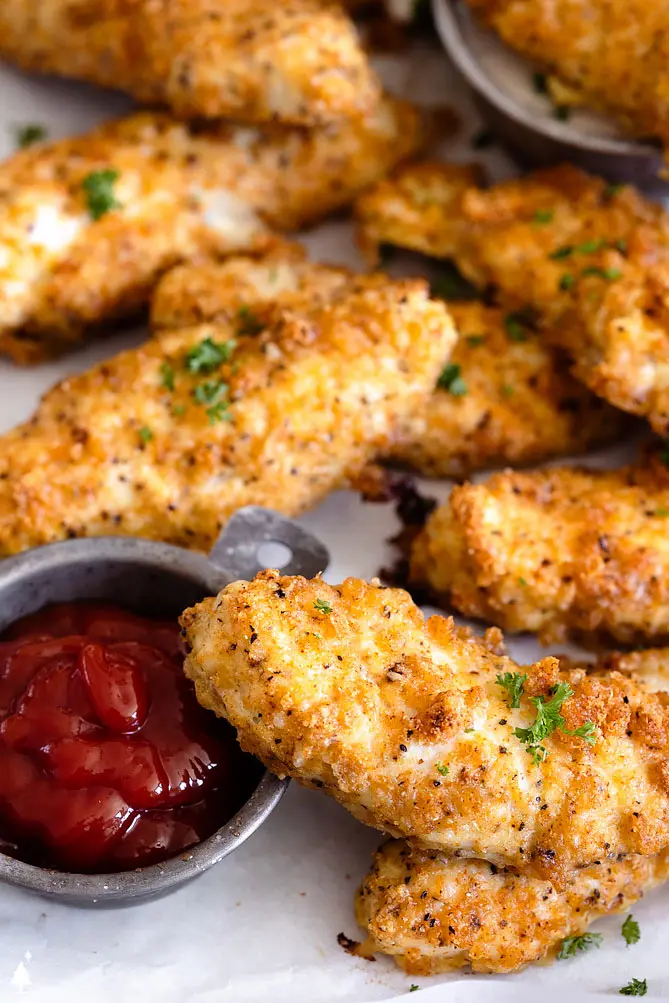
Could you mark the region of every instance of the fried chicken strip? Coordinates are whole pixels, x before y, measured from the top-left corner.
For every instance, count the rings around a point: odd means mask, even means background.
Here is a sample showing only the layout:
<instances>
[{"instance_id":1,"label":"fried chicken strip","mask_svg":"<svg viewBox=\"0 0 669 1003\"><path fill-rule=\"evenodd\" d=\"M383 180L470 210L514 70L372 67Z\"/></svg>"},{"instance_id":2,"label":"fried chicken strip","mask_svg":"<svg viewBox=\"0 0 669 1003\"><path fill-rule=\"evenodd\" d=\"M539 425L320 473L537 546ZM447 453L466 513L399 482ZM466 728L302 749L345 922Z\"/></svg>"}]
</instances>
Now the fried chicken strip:
<instances>
[{"instance_id":1,"label":"fried chicken strip","mask_svg":"<svg viewBox=\"0 0 669 1003\"><path fill-rule=\"evenodd\" d=\"M428 586L440 599L468 616L480 617L509 631L537 631L545 642L563 639L570 634L588 637L604 635L625 643L669 637L669 549L666 542L666 517L669 513L669 477L662 463L634 466L616 470L593 470L565 467L523 473L507 471L491 476L485 483L456 486L448 502L434 511L413 544L410 581Z\"/></svg>"},{"instance_id":2,"label":"fried chicken strip","mask_svg":"<svg viewBox=\"0 0 669 1003\"><path fill-rule=\"evenodd\" d=\"M252 249L266 245L269 228L291 231L339 208L418 143L420 131L418 116L408 105L388 99L373 117L307 133L303 130L261 131L227 124L201 129L184 125L165 115L142 113L103 126L86 135L20 151L0 167L0 350L20 362L36 361L60 351L84 337L90 329L131 314L146 304L157 277L176 262L200 256Z\"/></svg>"},{"instance_id":3,"label":"fried chicken strip","mask_svg":"<svg viewBox=\"0 0 669 1003\"><path fill-rule=\"evenodd\" d=\"M246 302L231 299L231 319L160 332L140 348L122 353L48 391L32 420L0 438L0 553L7 554L69 537L116 533L159 539L203 550L209 549L229 516L243 504L261 504L291 515L304 510L363 469L391 441L406 412L423 405L456 337L444 304L431 300L423 280L393 281L382 275L359 276L313 264L301 278L301 292L283 295L272 283L278 262L272 257L264 268L256 260L230 262L236 277L246 270L248 279L239 290Z\"/></svg>"},{"instance_id":4,"label":"fried chicken strip","mask_svg":"<svg viewBox=\"0 0 669 1003\"><path fill-rule=\"evenodd\" d=\"M561 101L591 106L600 111L613 114L625 128L641 138L658 137L666 143L669 139L669 10L665 4L646 0L628 0L624 3L613 3L609 0L466 0L486 25L496 31L504 41L523 55L535 60L562 85L558 92Z\"/></svg>"},{"instance_id":5,"label":"fried chicken strip","mask_svg":"<svg viewBox=\"0 0 669 1003\"><path fill-rule=\"evenodd\" d=\"M434 256L454 259L462 272L479 287L492 286L522 321L528 338L536 329L546 341L564 348L574 360L574 375L595 393L625 411L646 418L661 435L669 433L669 214L659 205L650 204L630 187L618 188L565 165L504 182L486 190L478 186L474 169L449 165L421 164L409 167L359 199L357 210L363 244L372 255L380 243L392 243Z\"/></svg>"},{"instance_id":6,"label":"fried chicken strip","mask_svg":"<svg viewBox=\"0 0 669 1003\"><path fill-rule=\"evenodd\" d=\"M641 680L614 672L598 673L562 666L552 657L524 669L524 694L516 710L496 677L520 672L517 664L499 652L499 632L493 630L485 643L440 616L425 620L406 592L350 578L337 587L265 571L249 582L236 582L182 614L183 634L190 648L184 672L194 681L199 702L232 723L243 748L260 758L270 770L331 794L362 822L450 855L480 858L564 885L578 868L632 853L654 856L669 845L669 695L655 692ZM565 698L560 710L562 722L530 755L528 735L521 739L514 730L533 728L539 711L529 696L549 701L558 683Z\"/></svg>"},{"instance_id":7,"label":"fried chicken strip","mask_svg":"<svg viewBox=\"0 0 669 1003\"><path fill-rule=\"evenodd\" d=\"M336 3L308 0L140 0L4 0L0 7L0 56L32 72L53 73L128 92L143 103L168 106L179 118L231 118L256 122L279 121L308 127L369 112L379 98L379 87L360 44L354 25Z\"/></svg>"},{"instance_id":8,"label":"fried chicken strip","mask_svg":"<svg viewBox=\"0 0 669 1003\"><path fill-rule=\"evenodd\" d=\"M524 465L581 452L619 437L626 426L625 416L589 392L570 375L567 357L534 338L520 342L510 339L503 310L478 303L446 302L459 334L455 349L425 410L413 414L405 433L387 458L413 468L426 476L459 478L474 471L497 466Z\"/></svg>"},{"instance_id":9,"label":"fried chicken strip","mask_svg":"<svg viewBox=\"0 0 669 1003\"><path fill-rule=\"evenodd\" d=\"M631 855L615 861L603 861L577 871L562 891L549 881L521 875L480 860L464 860L416 847L402 840L391 840L380 847L356 897L356 919L367 935L365 949L389 954L408 974L431 975L467 967L482 973L509 973L550 956L554 958L565 938L582 935L596 919L626 910L646 893L669 878L669 851L650 857Z\"/></svg>"}]
</instances>

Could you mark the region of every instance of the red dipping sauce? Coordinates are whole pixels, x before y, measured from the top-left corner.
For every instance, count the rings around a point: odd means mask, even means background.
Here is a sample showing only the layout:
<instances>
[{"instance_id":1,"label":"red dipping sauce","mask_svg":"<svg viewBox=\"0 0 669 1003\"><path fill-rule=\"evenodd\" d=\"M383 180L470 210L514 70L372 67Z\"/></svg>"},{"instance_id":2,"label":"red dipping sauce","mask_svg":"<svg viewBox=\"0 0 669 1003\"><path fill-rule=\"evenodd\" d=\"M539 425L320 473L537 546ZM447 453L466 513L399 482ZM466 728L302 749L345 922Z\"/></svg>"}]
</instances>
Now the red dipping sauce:
<instances>
[{"instance_id":1,"label":"red dipping sauce","mask_svg":"<svg viewBox=\"0 0 669 1003\"><path fill-rule=\"evenodd\" d=\"M12 625L0 641L0 850L22 860L66 871L96 873L120 871L164 861L213 834L248 798L258 779L258 765L239 750L231 729L197 704L192 685L182 673L183 655L177 623L143 618L110 605L82 602L51 606Z\"/></svg>"}]
</instances>

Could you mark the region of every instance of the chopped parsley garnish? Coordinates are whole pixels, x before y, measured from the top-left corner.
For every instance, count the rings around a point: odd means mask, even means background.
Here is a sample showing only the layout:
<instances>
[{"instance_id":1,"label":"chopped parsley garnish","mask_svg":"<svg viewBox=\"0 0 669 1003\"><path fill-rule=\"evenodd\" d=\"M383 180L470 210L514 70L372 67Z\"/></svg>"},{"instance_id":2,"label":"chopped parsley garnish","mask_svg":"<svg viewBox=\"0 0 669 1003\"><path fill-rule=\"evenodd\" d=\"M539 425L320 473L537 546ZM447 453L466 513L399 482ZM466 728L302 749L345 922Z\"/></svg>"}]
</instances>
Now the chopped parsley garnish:
<instances>
[{"instance_id":1,"label":"chopped parsley garnish","mask_svg":"<svg viewBox=\"0 0 669 1003\"><path fill-rule=\"evenodd\" d=\"M119 172L113 168L89 173L82 181L82 185L86 198L88 211L92 219L96 221L112 210L120 208L120 204L117 200L114 193L114 186L119 176Z\"/></svg>"},{"instance_id":2,"label":"chopped parsley garnish","mask_svg":"<svg viewBox=\"0 0 669 1003\"><path fill-rule=\"evenodd\" d=\"M417 991L421 988L419 986L415 984L411 984L409 989L409 993Z\"/></svg>"},{"instance_id":3,"label":"chopped parsley garnish","mask_svg":"<svg viewBox=\"0 0 669 1003\"><path fill-rule=\"evenodd\" d=\"M173 406L172 411L173 415L178 416L183 415L186 409L184 404L177 404Z\"/></svg>"},{"instance_id":4,"label":"chopped parsley garnish","mask_svg":"<svg viewBox=\"0 0 669 1003\"><path fill-rule=\"evenodd\" d=\"M193 396L198 403L205 405L217 404L227 395L229 388L225 382L217 380L211 380L198 385L193 392Z\"/></svg>"},{"instance_id":5,"label":"chopped parsley garnish","mask_svg":"<svg viewBox=\"0 0 669 1003\"><path fill-rule=\"evenodd\" d=\"M605 199L609 200L613 198L622 191L625 187L625 185L621 183L616 184L611 184L607 186L604 190L603 195Z\"/></svg>"},{"instance_id":6,"label":"chopped parsley garnish","mask_svg":"<svg viewBox=\"0 0 669 1003\"><path fill-rule=\"evenodd\" d=\"M163 362L160 367L161 381L161 385L166 389L173 392L175 385L175 375L173 367L167 362Z\"/></svg>"},{"instance_id":7,"label":"chopped parsley garnish","mask_svg":"<svg viewBox=\"0 0 669 1003\"><path fill-rule=\"evenodd\" d=\"M591 276L603 278L608 281L616 280L622 276L621 270L616 268L604 268L596 266L591 266L581 270L581 275L585 277Z\"/></svg>"},{"instance_id":8,"label":"chopped parsley garnish","mask_svg":"<svg viewBox=\"0 0 669 1003\"><path fill-rule=\"evenodd\" d=\"M239 335L247 335L251 336L259 334L263 330L265 326L261 320L254 314L248 306L242 306L237 313L238 331Z\"/></svg>"},{"instance_id":9,"label":"chopped parsley garnish","mask_svg":"<svg viewBox=\"0 0 669 1003\"><path fill-rule=\"evenodd\" d=\"M474 335L468 335L466 338L467 344L472 347L477 347L486 342L486 336L483 334L476 334Z\"/></svg>"},{"instance_id":10,"label":"chopped parsley garnish","mask_svg":"<svg viewBox=\"0 0 669 1003\"><path fill-rule=\"evenodd\" d=\"M234 338L224 342L216 342L209 336L193 347L187 352L185 361L187 369L193 373L211 373L223 363L229 361L236 344Z\"/></svg>"},{"instance_id":11,"label":"chopped parsley garnish","mask_svg":"<svg viewBox=\"0 0 669 1003\"><path fill-rule=\"evenodd\" d=\"M623 922L621 930L622 935L626 942L627 946L635 944L640 940L640 928L638 922L633 917L630 913Z\"/></svg>"},{"instance_id":12,"label":"chopped parsley garnish","mask_svg":"<svg viewBox=\"0 0 669 1003\"><path fill-rule=\"evenodd\" d=\"M541 743L558 729L565 734L583 738L591 746L595 741L595 726L589 721L573 731L566 728L561 712L562 707L566 700L573 695L573 691L569 683L561 682L554 689L551 697L547 701L542 696L529 698L536 708L536 718L533 724L528 728L516 728L512 734L526 745L529 753L537 765L547 758L547 751Z\"/></svg>"},{"instance_id":13,"label":"chopped parsley garnish","mask_svg":"<svg viewBox=\"0 0 669 1003\"><path fill-rule=\"evenodd\" d=\"M328 616L332 611L333 607L330 601L319 598L314 602L314 608L318 611Z\"/></svg>"},{"instance_id":14,"label":"chopped parsley garnish","mask_svg":"<svg viewBox=\"0 0 669 1003\"><path fill-rule=\"evenodd\" d=\"M669 508L663 507L658 507L653 514L657 517L664 517L669 516Z\"/></svg>"},{"instance_id":15,"label":"chopped parsley garnish","mask_svg":"<svg viewBox=\"0 0 669 1003\"><path fill-rule=\"evenodd\" d=\"M549 258L553 260L560 260L564 259L568 257L573 253L575 249L573 245L564 245L549 254Z\"/></svg>"},{"instance_id":16,"label":"chopped parsley garnish","mask_svg":"<svg viewBox=\"0 0 669 1003\"><path fill-rule=\"evenodd\" d=\"M139 438L143 443L147 443L153 439L153 433L151 429L146 426L142 426L138 431Z\"/></svg>"},{"instance_id":17,"label":"chopped parsley garnish","mask_svg":"<svg viewBox=\"0 0 669 1003\"><path fill-rule=\"evenodd\" d=\"M475 286L462 276L460 272L452 265L446 265L440 273L431 283L431 295L436 298L447 300L469 300L480 299L480 293Z\"/></svg>"},{"instance_id":18,"label":"chopped parsley garnish","mask_svg":"<svg viewBox=\"0 0 669 1003\"><path fill-rule=\"evenodd\" d=\"M467 386L461 375L461 369L460 365L453 363L448 363L444 368L437 382L437 386L442 389L449 391L452 395L457 397L466 395L468 391Z\"/></svg>"},{"instance_id":19,"label":"chopped parsley garnish","mask_svg":"<svg viewBox=\"0 0 669 1003\"><path fill-rule=\"evenodd\" d=\"M524 309L507 314L504 319L504 327L510 339L515 342L523 342L527 340L528 334L528 329L531 325L533 321L533 314L530 308L522 308Z\"/></svg>"},{"instance_id":20,"label":"chopped parsley garnish","mask_svg":"<svg viewBox=\"0 0 669 1003\"><path fill-rule=\"evenodd\" d=\"M603 239L594 239L585 242L579 245L576 245L573 250L577 253L588 254L593 254L607 246L607 241Z\"/></svg>"},{"instance_id":21,"label":"chopped parsley garnish","mask_svg":"<svg viewBox=\"0 0 669 1003\"><path fill-rule=\"evenodd\" d=\"M560 277L559 284L559 289L562 291L566 291L570 290L573 286L575 282L575 278L573 274L569 273L565 273Z\"/></svg>"},{"instance_id":22,"label":"chopped parsley garnish","mask_svg":"<svg viewBox=\"0 0 669 1003\"><path fill-rule=\"evenodd\" d=\"M47 130L45 126L38 124L28 124L16 127L15 132L17 146L22 150L36 143L44 141L47 137Z\"/></svg>"},{"instance_id":23,"label":"chopped parsley garnish","mask_svg":"<svg viewBox=\"0 0 669 1003\"><path fill-rule=\"evenodd\" d=\"M536 93L541 94L548 94L548 83L546 74L539 72L533 72L533 86Z\"/></svg>"},{"instance_id":24,"label":"chopped parsley garnish","mask_svg":"<svg viewBox=\"0 0 669 1003\"><path fill-rule=\"evenodd\" d=\"M627 996L645 996L648 990L647 981L645 978L641 980L633 978L630 982L619 990L619 994Z\"/></svg>"},{"instance_id":25,"label":"chopped parsley garnish","mask_svg":"<svg viewBox=\"0 0 669 1003\"><path fill-rule=\"evenodd\" d=\"M571 113L571 109L566 105L556 105L554 108L554 115L557 120L562 121L567 121L570 117Z\"/></svg>"},{"instance_id":26,"label":"chopped parsley garnish","mask_svg":"<svg viewBox=\"0 0 669 1003\"><path fill-rule=\"evenodd\" d=\"M522 577L518 577L518 582L521 587L527 587L527 581Z\"/></svg>"},{"instance_id":27,"label":"chopped parsley garnish","mask_svg":"<svg viewBox=\"0 0 669 1003\"><path fill-rule=\"evenodd\" d=\"M482 129L471 138L471 147L476 150L484 149L489 147L494 144L494 136L490 130L486 129Z\"/></svg>"},{"instance_id":28,"label":"chopped parsley garnish","mask_svg":"<svg viewBox=\"0 0 669 1003\"><path fill-rule=\"evenodd\" d=\"M222 400L206 409L206 413L209 419L210 424L215 424L224 421L232 421L233 417L229 410L230 404L228 400Z\"/></svg>"},{"instance_id":29,"label":"chopped parsley garnish","mask_svg":"<svg viewBox=\"0 0 669 1003\"><path fill-rule=\"evenodd\" d=\"M513 396L515 391L513 386L509 384L504 383L501 388L502 396L505 398L509 398Z\"/></svg>"},{"instance_id":30,"label":"chopped parsley garnish","mask_svg":"<svg viewBox=\"0 0 669 1003\"><path fill-rule=\"evenodd\" d=\"M562 943L560 950L557 956L560 961L574 956L580 952L584 952L594 947L599 948L603 940L603 935L598 933L584 933L586 934L566 938Z\"/></svg>"},{"instance_id":31,"label":"chopped parsley garnish","mask_svg":"<svg viewBox=\"0 0 669 1003\"><path fill-rule=\"evenodd\" d=\"M623 255L627 253L628 247L627 241L624 239L620 239L613 242L612 246L619 251Z\"/></svg>"},{"instance_id":32,"label":"chopped parsley garnish","mask_svg":"<svg viewBox=\"0 0 669 1003\"><path fill-rule=\"evenodd\" d=\"M496 680L497 684L506 690L509 700L509 706L514 709L520 707L520 703L524 688L524 684L528 677L524 674L507 672L502 675L497 675Z\"/></svg>"},{"instance_id":33,"label":"chopped parsley garnish","mask_svg":"<svg viewBox=\"0 0 669 1003\"><path fill-rule=\"evenodd\" d=\"M449 767L441 762L436 762L436 768L437 772L442 776L447 776L449 772Z\"/></svg>"},{"instance_id":34,"label":"chopped parsley garnish","mask_svg":"<svg viewBox=\"0 0 669 1003\"><path fill-rule=\"evenodd\" d=\"M538 224L548 224L554 219L554 211L549 209L537 209L533 216L533 221Z\"/></svg>"}]
</instances>

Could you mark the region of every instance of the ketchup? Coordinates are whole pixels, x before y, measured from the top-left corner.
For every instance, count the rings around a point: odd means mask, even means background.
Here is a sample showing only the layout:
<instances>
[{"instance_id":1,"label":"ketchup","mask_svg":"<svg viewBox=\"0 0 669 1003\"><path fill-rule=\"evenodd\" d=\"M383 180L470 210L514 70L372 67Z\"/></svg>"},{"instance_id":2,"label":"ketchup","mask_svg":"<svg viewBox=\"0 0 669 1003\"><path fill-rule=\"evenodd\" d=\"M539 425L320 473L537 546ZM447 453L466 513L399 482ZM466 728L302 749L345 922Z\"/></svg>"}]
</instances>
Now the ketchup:
<instances>
[{"instance_id":1,"label":"ketchup","mask_svg":"<svg viewBox=\"0 0 669 1003\"><path fill-rule=\"evenodd\" d=\"M258 779L257 765L240 751L231 728L200 707L181 669L183 657L177 623L145 619L111 605L82 602L54 605L13 624L0 641L0 850L22 860L67 871L96 873L120 871L162 861L185 850L214 833L246 800Z\"/></svg>"}]
</instances>

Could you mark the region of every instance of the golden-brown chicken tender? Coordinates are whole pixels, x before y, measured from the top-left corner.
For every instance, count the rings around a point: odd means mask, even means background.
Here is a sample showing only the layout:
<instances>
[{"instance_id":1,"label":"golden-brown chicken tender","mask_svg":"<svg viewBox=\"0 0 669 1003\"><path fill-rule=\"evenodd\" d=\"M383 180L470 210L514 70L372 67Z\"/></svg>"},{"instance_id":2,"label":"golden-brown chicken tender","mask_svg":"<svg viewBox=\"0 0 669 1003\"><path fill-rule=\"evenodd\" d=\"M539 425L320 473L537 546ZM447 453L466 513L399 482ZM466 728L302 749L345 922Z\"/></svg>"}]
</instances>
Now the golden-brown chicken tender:
<instances>
[{"instance_id":1,"label":"golden-brown chicken tender","mask_svg":"<svg viewBox=\"0 0 669 1003\"><path fill-rule=\"evenodd\" d=\"M615 3L610 0L466 0L486 25L496 31L505 42L522 54L535 60L560 82L560 101L591 106L600 111L612 113L627 130L642 138L657 137L669 142L669 9L665 3L652 0L627 0Z\"/></svg>"},{"instance_id":2,"label":"golden-brown chicken tender","mask_svg":"<svg viewBox=\"0 0 669 1003\"><path fill-rule=\"evenodd\" d=\"M62 75L125 91L144 103L167 106L180 118L234 118L246 121L278 121L311 126L371 111L380 93L352 23L337 4L315 0L134 0L4 0L0 6L0 56L28 70Z\"/></svg>"},{"instance_id":3,"label":"golden-brown chicken tender","mask_svg":"<svg viewBox=\"0 0 669 1003\"><path fill-rule=\"evenodd\" d=\"M547 340L566 349L574 360L574 374L594 392L621 409L648 419L659 434L669 433L669 215L661 206L651 204L629 187L610 186L567 165L504 182L486 190L477 186L473 169L433 164L413 165L360 198L357 209L362 241L371 253L382 242L392 243L438 257L454 258L462 272L478 286L493 286L517 316L528 338L536 330Z\"/></svg>"},{"instance_id":4,"label":"golden-brown chicken tender","mask_svg":"<svg viewBox=\"0 0 669 1003\"><path fill-rule=\"evenodd\" d=\"M327 791L364 823L452 855L485 859L564 884L575 869L627 853L656 854L669 845L669 695L654 693L643 681L614 672L599 674L562 667L553 657L523 669L499 652L499 632L493 631L486 644L440 616L425 620L406 592L350 578L338 587L268 571L249 582L237 582L182 614L184 636L191 649L184 666L201 704L230 721L243 748L259 757L271 771ZM515 702L496 679L522 672L524 689ZM557 730L539 726L551 719Z\"/></svg>"},{"instance_id":5,"label":"golden-brown chicken tender","mask_svg":"<svg viewBox=\"0 0 669 1003\"><path fill-rule=\"evenodd\" d=\"M650 857L633 855L592 865L577 871L562 891L549 881L521 875L480 860L461 860L433 851L417 848L402 840L391 840L380 847L356 897L356 919L367 935L365 949L389 954L407 972L414 975L432 975L468 966L475 972L508 973L547 957L555 957L565 939L583 934L594 920L626 909L669 876L669 851Z\"/></svg>"},{"instance_id":6,"label":"golden-brown chicken tender","mask_svg":"<svg viewBox=\"0 0 669 1003\"><path fill-rule=\"evenodd\" d=\"M146 304L157 277L174 263L199 256L254 249L267 243L269 227L287 231L305 225L341 206L415 146L421 133L417 115L408 105L388 99L365 124L355 121L312 132L301 130L265 131L228 125L200 128L186 126L164 115L142 113L104 126L82 137L41 145L20 152L0 166L0 349L20 362L37 361L72 345L91 328L133 313Z\"/></svg>"},{"instance_id":7,"label":"golden-brown chicken tender","mask_svg":"<svg viewBox=\"0 0 669 1003\"><path fill-rule=\"evenodd\" d=\"M423 405L456 337L444 304L431 300L423 280L393 281L382 275L361 276L311 265L311 281L302 281L302 294L273 292L273 258L263 272L257 261L247 263L251 285L255 276L255 296L239 302L232 319L160 332L139 349L127 351L65 381L45 395L33 419L0 438L0 553L6 554L69 537L116 533L159 539L203 550L209 549L229 516L243 504L260 504L295 515L347 481L389 444L408 411ZM312 295L323 283L328 294ZM239 275L239 261L229 265ZM239 292L251 293L248 283Z\"/></svg>"},{"instance_id":8,"label":"golden-brown chicken tender","mask_svg":"<svg viewBox=\"0 0 669 1003\"><path fill-rule=\"evenodd\" d=\"M531 464L562 455L576 454L620 436L626 426L625 416L589 392L570 375L568 361L560 352L541 343L537 338L513 341L505 325L506 311L479 303L447 302L460 337L425 410L413 414L405 434L392 451L389 458L429 476L457 478L477 470L498 466Z\"/></svg>"},{"instance_id":9,"label":"golden-brown chicken tender","mask_svg":"<svg viewBox=\"0 0 669 1003\"><path fill-rule=\"evenodd\" d=\"M507 471L491 476L485 483L457 486L446 504L436 509L413 544L410 579L428 586L432 592L468 616L479 617L510 631L535 631L547 642L562 639L569 634L606 635L624 643L669 637L669 547L667 543L667 518L669 514L669 474L657 461L647 467L630 467L619 470L590 470L568 467L522 473Z\"/></svg>"}]
</instances>

